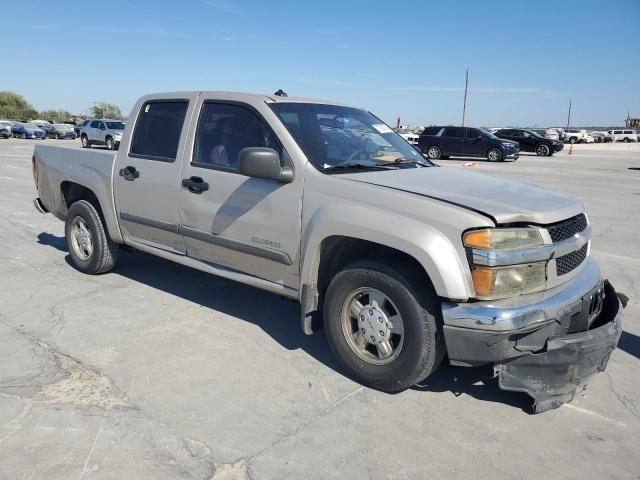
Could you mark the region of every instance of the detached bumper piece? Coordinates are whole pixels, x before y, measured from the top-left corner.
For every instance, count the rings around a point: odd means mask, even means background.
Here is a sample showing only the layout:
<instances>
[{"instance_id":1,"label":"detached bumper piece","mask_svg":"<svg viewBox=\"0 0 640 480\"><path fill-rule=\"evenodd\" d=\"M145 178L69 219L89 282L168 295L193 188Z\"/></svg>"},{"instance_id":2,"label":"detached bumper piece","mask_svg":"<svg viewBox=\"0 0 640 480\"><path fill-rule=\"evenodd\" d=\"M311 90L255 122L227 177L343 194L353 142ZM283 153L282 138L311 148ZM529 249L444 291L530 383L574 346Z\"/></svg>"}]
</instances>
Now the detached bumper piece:
<instances>
[{"instance_id":1,"label":"detached bumper piece","mask_svg":"<svg viewBox=\"0 0 640 480\"><path fill-rule=\"evenodd\" d=\"M526 393L534 399L534 412L537 413L556 408L572 400L577 392L583 388L590 376L605 369L611 353L616 347L622 331L622 306L612 286L605 280L604 287L604 296L601 313L595 318L587 331L569 334L548 339L545 351L525 355L495 365L495 371L499 379L499 385L501 389Z\"/></svg>"}]
</instances>

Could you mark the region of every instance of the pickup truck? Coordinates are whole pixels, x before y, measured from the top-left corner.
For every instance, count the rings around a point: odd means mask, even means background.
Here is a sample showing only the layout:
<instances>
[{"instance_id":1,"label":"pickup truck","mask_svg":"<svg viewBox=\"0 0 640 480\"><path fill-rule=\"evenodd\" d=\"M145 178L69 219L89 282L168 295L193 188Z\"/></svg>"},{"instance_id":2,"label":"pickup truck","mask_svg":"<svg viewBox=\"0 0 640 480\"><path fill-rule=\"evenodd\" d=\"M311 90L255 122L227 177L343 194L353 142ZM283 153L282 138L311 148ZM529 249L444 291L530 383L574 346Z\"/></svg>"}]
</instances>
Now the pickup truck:
<instances>
[{"instance_id":1,"label":"pickup truck","mask_svg":"<svg viewBox=\"0 0 640 480\"><path fill-rule=\"evenodd\" d=\"M127 123L118 152L81 150L45 145L36 146L31 162L37 191L35 207L64 221L71 263L85 274L104 274L115 267L121 245L284 296L300 303L300 325L307 335L324 328L329 345L345 372L364 385L387 392L399 392L424 380L436 370L445 356L452 365L471 366L489 364L502 389L526 392L534 399L534 411L543 411L568 402L592 374L603 370L621 335L622 304L610 283L602 278L599 267L589 254L592 227L581 203L571 197L529 185L435 165L368 110L331 102L303 98L219 92L183 92L148 95L137 101Z\"/></svg>"}]
</instances>

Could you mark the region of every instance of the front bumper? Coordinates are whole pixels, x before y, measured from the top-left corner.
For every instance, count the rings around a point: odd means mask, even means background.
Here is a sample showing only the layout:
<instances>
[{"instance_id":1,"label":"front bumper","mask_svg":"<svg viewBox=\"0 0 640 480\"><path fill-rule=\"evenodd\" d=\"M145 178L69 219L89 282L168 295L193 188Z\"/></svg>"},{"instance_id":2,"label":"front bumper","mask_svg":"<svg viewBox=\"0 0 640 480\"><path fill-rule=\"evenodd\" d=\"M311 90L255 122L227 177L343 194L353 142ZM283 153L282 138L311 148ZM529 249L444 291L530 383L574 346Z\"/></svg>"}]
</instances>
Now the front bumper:
<instances>
[{"instance_id":1,"label":"front bumper","mask_svg":"<svg viewBox=\"0 0 640 480\"><path fill-rule=\"evenodd\" d=\"M534 399L534 411L539 412L553 408L572 400L576 392L592 374L604 370L611 352L615 349L621 333L622 308L614 288L606 281L601 280L599 267L589 258L579 274L566 284L549 291L499 301L458 304L447 302L443 303L444 336L451 364L469 366L492 363L501 389L526 392Z\"/></svg>"},{"instance_id":2,"label":"front bumper","mask_svg":"<svg viewBox=\"0 0 640 480\"><path fill-rule=\"evenodd\" d=\"M552 145L552 147L553 151L557 153L558 152L562 151L564 148L564 144L560 142L561 143Z\"/></svg>"}]
</instances>

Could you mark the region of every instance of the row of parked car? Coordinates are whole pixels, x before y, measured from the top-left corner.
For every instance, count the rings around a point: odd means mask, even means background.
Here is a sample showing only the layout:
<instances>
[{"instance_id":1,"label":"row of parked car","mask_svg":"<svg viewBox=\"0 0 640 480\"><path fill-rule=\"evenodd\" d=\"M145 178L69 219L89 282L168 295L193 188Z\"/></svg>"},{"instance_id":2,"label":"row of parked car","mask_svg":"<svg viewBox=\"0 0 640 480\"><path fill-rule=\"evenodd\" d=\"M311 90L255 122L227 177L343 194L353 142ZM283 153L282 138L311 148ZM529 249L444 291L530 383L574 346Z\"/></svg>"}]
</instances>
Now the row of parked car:
<instances>
[{"instance_id":1,"label":"row of parked car","mask_svg":"<svg viewBox=\"0 0 640 480\"><path fill-rule=\"evenodd\" d=\"M110 150L117 149L121 140L125 125L123 121L111 119L88 119L77 125L66 123L53 123L41 120L27 121L16 121L0 120L0 138L44 139L48 138L63 139L75 139L79 137L85 149L97 144L106 146Z\"/></svg>"}]
</instances>

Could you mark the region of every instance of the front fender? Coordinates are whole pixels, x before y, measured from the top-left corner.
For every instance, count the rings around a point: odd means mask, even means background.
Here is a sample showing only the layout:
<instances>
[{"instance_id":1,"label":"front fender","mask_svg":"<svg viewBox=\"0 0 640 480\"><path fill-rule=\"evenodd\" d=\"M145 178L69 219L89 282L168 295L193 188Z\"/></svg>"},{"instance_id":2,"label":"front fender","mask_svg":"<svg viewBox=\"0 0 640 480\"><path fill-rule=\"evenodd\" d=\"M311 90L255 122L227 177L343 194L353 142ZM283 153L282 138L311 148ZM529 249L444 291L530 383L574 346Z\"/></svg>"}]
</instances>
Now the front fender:
<instances>
[{"instance_id":1,"label":"front fender","mask_svg":"<svg viewBox=\"0 0 640 480\"><path fill-rule=\"evenodd\" d=\"M428 274L438 295L445 298L468 299L472 294L469 268L464 257L463 247L454 245L445 234L425 223L380 208L365 205L340 203L342 204L327 204L317 209L308 221L302 236L302 252L304 252L301 269L301 291L305 290L303 286L316 284L322 240L332 236L345 236L369 241L402 251L417 260Z\"/></svg>"}]
</instances>

